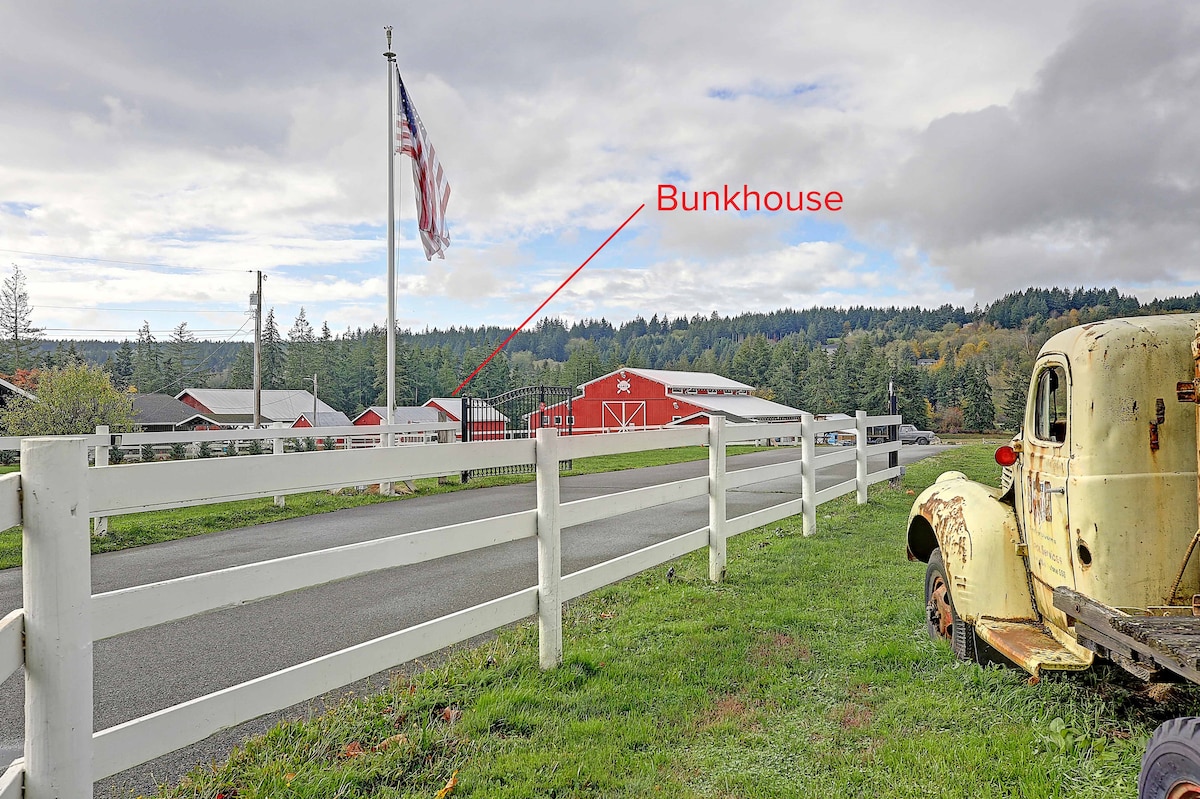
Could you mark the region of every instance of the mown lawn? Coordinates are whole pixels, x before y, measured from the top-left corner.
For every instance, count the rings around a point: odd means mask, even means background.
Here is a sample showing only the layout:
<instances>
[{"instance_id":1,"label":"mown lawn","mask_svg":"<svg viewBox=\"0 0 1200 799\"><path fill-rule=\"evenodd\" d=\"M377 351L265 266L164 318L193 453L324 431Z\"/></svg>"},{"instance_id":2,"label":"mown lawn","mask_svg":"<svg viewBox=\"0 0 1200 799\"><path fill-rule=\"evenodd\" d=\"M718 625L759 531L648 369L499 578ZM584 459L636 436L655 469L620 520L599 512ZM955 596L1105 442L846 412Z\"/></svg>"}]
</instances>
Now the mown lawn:
<instances>
[{"instance_id":1,"label":"mown lawn","mask_svg":"<svg viewBox=\"0 0 1200 799\"><path fill-rule=\"evenodd\" d=\"M565 664L549 673L538 670L535 623L509 628L481 647L456 651L443 667L396 674L381 694L349 699L310 721L288 722L235 751L228 762L199 768L160 795L174 797L637 797L1133 797L1141 750L1155 723L1168 716L1200 712L1200 694L1186 687L1158 704L1115 671L1048 677L1033 685L1021 671L964 664L926 637L922 596L924 567L904 559L904 526L913 494L949 467L988 480L996 474L988 446L960 448L910 467L903 488L873 487L868 505L858 508L850 496L820 508L817 536L804 539L797 518L748 533L730 541L728 580L710 585L704 551L679 560L669 582L665 565L569 604L565 621Z\"/></svg>"},{"instance_id":2,"label":"mown lawn","mask_svg":"<svg viewBox=\"0 0 1200 799\"><path fill-rule=\"evenodd\" d=\"M476 477L464 485L454 476L444 486L435 479L417 480L415 493L381 497L372 490L360 491L348 489L332 494L326 491L287 496L284 508L276 507L271 498L256 499L110 517L108 536L92 538L92 554L119 550L192 536L365 505L481 487L530 482L534 480L533 474ZM706 447L682 447L678 448L578 459L564 475L581 475L701 460L708 458ZM21 529L17 527L0 533L0 569L21 566ZM728 446L728 455L735 455L758 451L766 448L747 445ZM0 474L19 470L16 466L0 468Z\"/></svg>"}]
</instances>

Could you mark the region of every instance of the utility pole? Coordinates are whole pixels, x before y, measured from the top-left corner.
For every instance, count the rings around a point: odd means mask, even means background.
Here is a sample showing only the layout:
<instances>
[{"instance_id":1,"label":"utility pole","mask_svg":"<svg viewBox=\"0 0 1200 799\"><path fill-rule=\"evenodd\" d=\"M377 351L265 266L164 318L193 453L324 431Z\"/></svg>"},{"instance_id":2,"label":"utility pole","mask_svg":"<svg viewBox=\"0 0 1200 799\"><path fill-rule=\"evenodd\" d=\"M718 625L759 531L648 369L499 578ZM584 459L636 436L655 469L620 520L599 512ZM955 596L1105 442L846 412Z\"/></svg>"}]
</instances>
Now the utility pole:
<instances>
[{"instance_id":1,"label":"utility pole","mask_svg":"<svg viewBox=\"0 0 1200 799\"><path fill-rule=\"evenodd\" d=\"M314 401L313 406L313 418L312 422L314 427L316 427L318 423L317 421L318 417L318 404L317 391L318 375L315 373L312 378L313 386L313 397Z\"/></svg>"},{"instance_id":2,"label":"utility pole","mask_svg":"<svg viewBox=\"0 0 1200 799\"><path fill-rule=\"evenodd\" d=\"M253 364L253 387L254 395L253 428L258 430L261 426L261 391L262 387L261 358L261 352L262 288L263 276L261 271L256 271L256 291L252 297L252 303L254 304L255 324Z\"/></svg>"}]
</instances>

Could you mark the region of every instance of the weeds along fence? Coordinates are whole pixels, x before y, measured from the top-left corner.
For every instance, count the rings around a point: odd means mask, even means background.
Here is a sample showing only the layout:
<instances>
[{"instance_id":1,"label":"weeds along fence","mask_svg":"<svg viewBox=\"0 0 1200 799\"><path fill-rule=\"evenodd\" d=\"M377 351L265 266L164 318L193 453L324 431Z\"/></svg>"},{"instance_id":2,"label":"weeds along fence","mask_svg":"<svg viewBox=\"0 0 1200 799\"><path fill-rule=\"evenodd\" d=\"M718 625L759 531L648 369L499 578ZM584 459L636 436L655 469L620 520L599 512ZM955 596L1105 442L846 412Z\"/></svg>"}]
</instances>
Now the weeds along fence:
<instances>
[{"instance_id":1,"label":"weeds along fence","mask_svg":"<svg viewBox=\"0 0 1200 799\"><path fill-rule=\"evenodd\" d=\"M805 536L815 533L817 505L853 491L864 504L869 484L899 476L899 466L868 473L868 456L897 451L900 442L867 445L867 424L898 424L899 417L869 417L856 414L857 446L817 454L815 437L847 424L845 420L816 421L807 413L799 423L728 425L718 416L708 426L560 438L553 429L539 430L535 439L285 454L277 457L187 460L88 468L88 438L40 438L21 441L21 472L0 477L0 529L23 524L23 606L0 620L0 681L25 668L25 737L23 754L0 775L0 799L91 797L93 782L206 738L216 732L315 697L368 676L534 615L538 619L540 664L548 670L563 662L562 611L564 602L698 549L708 548L710 580L724 579L728 538L800 512ZM537 543L538 583L527 588L93 733L93 642L199 614L384 570L532 537ZM536 509L275 559L91 595L88 518L440 475L529 461L536 464ZM561 574L561 530L569 527L685 499L708 496L708 525L568 575ZM565 503L560 501L559 460L691 445L708 445L708 475ZM797 435L802 443L800 460L727 472L726 445L735 442ZM727 520L726 490L800 474L801 497ZM824 466L855 461L856 477L818 492L815 473Z\"/></svg>"}]
</instances>

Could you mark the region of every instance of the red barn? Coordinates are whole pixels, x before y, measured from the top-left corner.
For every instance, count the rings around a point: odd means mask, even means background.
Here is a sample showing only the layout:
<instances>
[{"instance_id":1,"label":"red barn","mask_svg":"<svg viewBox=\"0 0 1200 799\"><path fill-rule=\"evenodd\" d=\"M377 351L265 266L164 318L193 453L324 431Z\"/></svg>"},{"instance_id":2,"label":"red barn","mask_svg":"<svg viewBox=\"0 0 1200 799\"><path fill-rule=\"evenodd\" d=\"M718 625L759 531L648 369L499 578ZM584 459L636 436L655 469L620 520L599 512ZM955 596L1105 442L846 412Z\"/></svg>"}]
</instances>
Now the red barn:
<instances>
[{"instance_id":1,"label":"red barn","mask_svg":"<svg viewBox=\"0 0 1200 799\"><path fill-rule=\"evenodd\" d=\"M583 393L571 401L575 433L609 432L658 427L674 424L706 423L709 413L719 413L731 421L799 421L800 410L751 395L755 387L716 374L635 368L624 368L592 380L580 386ZM546 408L545 413L552 417L565 412L565 402Z\"/></svg>"}]
</instances>

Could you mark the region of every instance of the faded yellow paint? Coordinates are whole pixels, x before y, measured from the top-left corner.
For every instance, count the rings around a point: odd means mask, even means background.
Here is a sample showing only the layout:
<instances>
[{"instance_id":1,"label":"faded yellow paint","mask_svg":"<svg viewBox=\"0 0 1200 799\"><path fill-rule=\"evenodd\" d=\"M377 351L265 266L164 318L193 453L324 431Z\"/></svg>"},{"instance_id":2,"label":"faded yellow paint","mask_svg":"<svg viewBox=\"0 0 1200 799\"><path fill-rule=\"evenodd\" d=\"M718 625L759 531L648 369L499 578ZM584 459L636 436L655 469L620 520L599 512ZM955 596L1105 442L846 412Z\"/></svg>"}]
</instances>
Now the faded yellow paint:
<instances>
[{"instance_id":1,"label":"faded yellow paint","mask_svg":"<svg viewBox=\"0 0 1200 799\"><path fill-rule=\"evenodd\" d=\"M974 624L982 615L997 618L1031 620L1039 618L1033 606L1027 573L1022 559L1016 556L1020 535L1012 506L1002 500L999 490L968 480L961 472L948 472L918 496L910 516L910 532L917 516L928 522L937 536L950 584L955 608L964 620Z\"/></svg>"},{"instance_id":2,"label":"faded yellow paint","mask_svg":"<svg viewBox=\"0 0 1200 799\"><path fill-rule=\"evenodd\" d=\"M1174 598L1170 593L1197 525L1198 404L1180 401L1189 385L1200 386L1200 313L1110 320L1069 329L1051 338L1042 349L1033 372L1023 432L1013 440L1019 458L1005 476L1003 493L948 472L915 501L910 519L910 552L918 516L931 527L943 554L957 610L987 640L996 639L1034 674L1040 668L1079 668L1073 663L1092 659L1074 640L1074 630L1052 603L1053 588L1065 584L1106 605L1140 612L1165 604L1190 605L1191 596L1200 591L1200 555L1193 555ZM1023 586L1025 607L1014 613L1015 584ZM1040 635L1012 623L1033 621Z\"/></svg>"}]
</instances>

